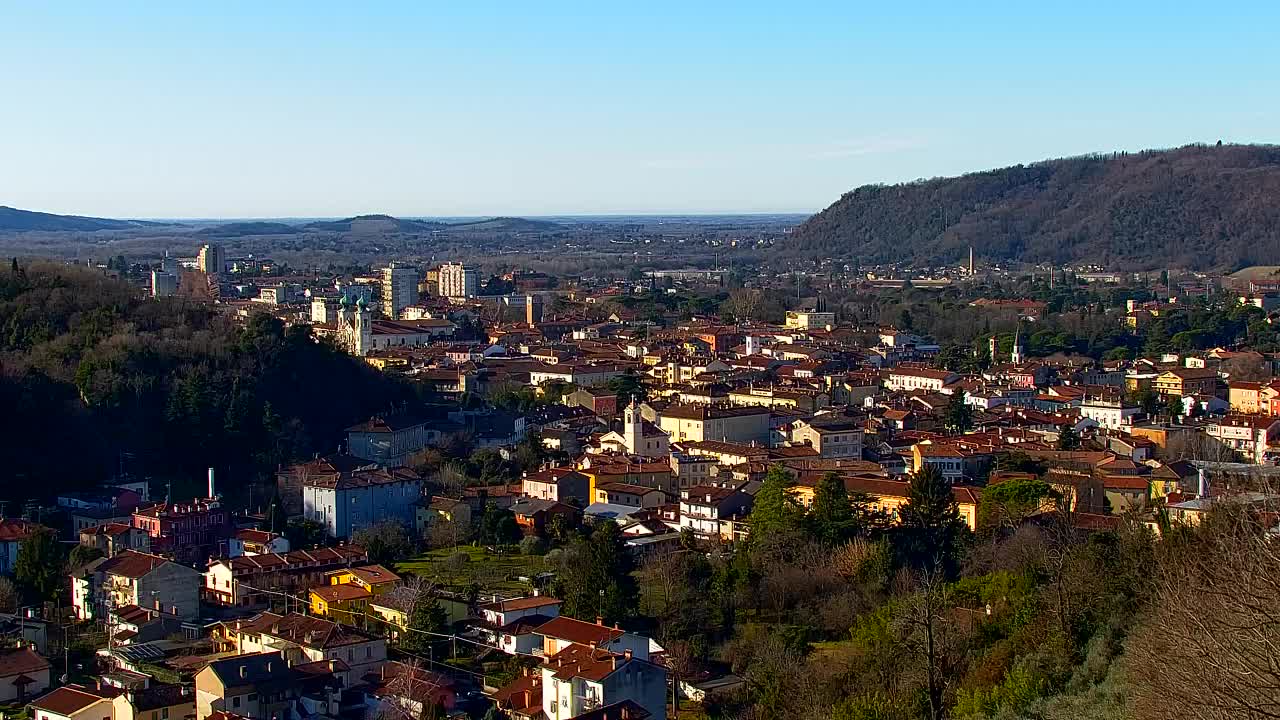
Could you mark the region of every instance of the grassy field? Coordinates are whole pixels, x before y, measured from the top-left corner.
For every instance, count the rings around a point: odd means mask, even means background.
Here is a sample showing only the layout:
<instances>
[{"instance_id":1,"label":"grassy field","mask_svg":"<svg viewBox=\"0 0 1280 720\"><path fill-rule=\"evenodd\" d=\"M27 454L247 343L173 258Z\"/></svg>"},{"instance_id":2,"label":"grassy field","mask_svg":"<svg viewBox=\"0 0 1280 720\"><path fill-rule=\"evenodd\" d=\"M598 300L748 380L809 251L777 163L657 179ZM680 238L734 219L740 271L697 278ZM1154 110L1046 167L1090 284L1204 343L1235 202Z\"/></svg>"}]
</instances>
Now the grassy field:
<instances>
[{"instance_id":1,"label":"grassy field","mask_svg":"<svg viewBox=\"0 0 1280 720\"><path fill-rule=\"evenodd\" d=\"M541 556L527 556L519 554L496 554L483 547L460 546L456 548L435 550L397 564L399 571L425 576L450 589L464 591L473 583L478 584L484 593L512 593L528 591L531 586L515 578L520 577L531 577L545 570L545 562Z\"/></svg>"}]
</instances>

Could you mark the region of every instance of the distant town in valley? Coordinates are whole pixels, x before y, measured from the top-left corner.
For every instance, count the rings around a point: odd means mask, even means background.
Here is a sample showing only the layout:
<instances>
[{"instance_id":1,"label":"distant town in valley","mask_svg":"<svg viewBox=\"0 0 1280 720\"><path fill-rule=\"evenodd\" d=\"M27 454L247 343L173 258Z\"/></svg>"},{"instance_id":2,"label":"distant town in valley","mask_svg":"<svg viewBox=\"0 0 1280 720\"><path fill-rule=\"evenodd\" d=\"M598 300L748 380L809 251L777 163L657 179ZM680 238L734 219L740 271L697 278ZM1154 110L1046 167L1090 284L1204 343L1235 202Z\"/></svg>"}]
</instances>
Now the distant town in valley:
<instances>
[{"instance_id":1,"label":"distant town in valley","mask_svg":"<svg viewBox=\"0 0 1280 720\"><path fill-rule=\"evenodd\" d=\"M0 396L9 412L0 521L0 713L29 720L502 720L1153 718L1191 688L1210 693L1217 708L1275 707L1274 693L1244 678L1255 670L1274 678L1272 636L1236 638L1238 626L1271 622L1280 563L1280 267L1272 266L1276 209L1213 173L1249 165L1251 181L1276 175L1274 148L1193 146L1163 153L1093 156L901 186L859 188L819 214L227 220L117 220L0 209ZM1218 224L1151 224L1173 196L1116 197L1111 184L1158 176L1174 161L1189 174L1168 184L1212 196ZM1070 195L1078 225L1040 211Z\"/></svg>"}]
</instances>

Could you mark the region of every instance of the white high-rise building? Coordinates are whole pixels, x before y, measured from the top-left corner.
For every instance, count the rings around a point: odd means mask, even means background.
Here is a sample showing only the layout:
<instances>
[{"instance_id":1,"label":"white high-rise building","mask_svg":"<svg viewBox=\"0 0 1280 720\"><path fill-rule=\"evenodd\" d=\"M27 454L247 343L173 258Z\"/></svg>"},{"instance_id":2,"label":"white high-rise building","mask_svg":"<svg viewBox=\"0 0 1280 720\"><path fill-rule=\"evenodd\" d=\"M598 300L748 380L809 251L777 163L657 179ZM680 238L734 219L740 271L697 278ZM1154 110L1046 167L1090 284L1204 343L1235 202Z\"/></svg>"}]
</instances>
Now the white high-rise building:
<instances>
[{"instance_id":1,"label":"white high-rise building","mask_svg":"<svg viewBox=\"0 0 1280 720\"><path fill-rule=\"evenodd\" d=\"M439 268L439 294L444 297L455 298L467 298L476 296L478 292L478 271L459 263L446 263Z\"/></svg>"},{"instance_id":2,"label":"white high-rise building","mask_svg":"<svg viewBox=\"0 0 1280 720\"><path fill-rule=\"evenodd\" d=\"M397 263L393 263L382 270L382 303L384 315L389 318L398 318L401 310L407 306L415 304L418 299L417 285L418 281L418 274L417 269L411 266Z\"/></svg>"},{"instance_id":3,"label":"white high-rise building","mask_svg":"<svg viewBox=\"0 0 1280 720\"><path fill-rule=\"evenodd\" d=\"M211 244L205 244L200 248L198 256L198 269L208 275L215 275L224 272L225 268L225 255L224 251L220 246Z\"/></svg>"}]
</instances>

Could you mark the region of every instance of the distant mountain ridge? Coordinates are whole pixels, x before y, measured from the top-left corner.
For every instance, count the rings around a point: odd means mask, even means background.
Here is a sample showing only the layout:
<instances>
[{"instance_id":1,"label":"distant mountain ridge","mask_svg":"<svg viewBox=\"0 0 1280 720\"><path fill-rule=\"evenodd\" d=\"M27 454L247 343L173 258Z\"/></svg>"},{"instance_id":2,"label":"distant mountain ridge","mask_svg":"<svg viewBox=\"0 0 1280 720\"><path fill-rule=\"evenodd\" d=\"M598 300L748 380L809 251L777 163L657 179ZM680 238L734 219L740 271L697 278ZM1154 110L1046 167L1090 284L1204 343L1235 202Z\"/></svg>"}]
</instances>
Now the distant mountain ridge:
<instances>
[{"instance_id":1,"label":"distant mountain ridge","mask_svg":"<svg viewBox=\"0 0 1280 720\"><path fill-rule=\"evenodd\" d=\"M72 231L87 232L103 230L123 230L153 227L166 227L166 223L135 220L121 220L82 216L64 215L24 210L0 205L0 231Z\"/></svg>"},{"instance_id":2,"label":"distant mountain ridge","mask_svg":"<svg viewBox=\"0 0 1280 720\"><path fill-rule=\"evenodd\" d=\"M386 214L370 214L335 220L314 221L298 225L269 221L240 221L205 226L192 234L207 237L241 237L248 236L302 234L310 232L330 232L358 234L378 234L452 232L546 232L564 229L563 225L555 222L514 217L499 217L453 222L396 218ZM44 213L0 206L0 232L60 231L145 230L151 228L166 228L181 227L182 223L113 219Z\"/></svg>"},{"instance_id":3,"label":"distant mountain ridge","mask_svg":"<svg viewBox=\"0 0 1280 720\"><path fill-rule=\"evenodd\" d=\"M1273 264L1280 255L1280 147L1267 145L1191 146L1168 150L1075 157L892 186L870 185L855 189L796 228L786 251L799 256L853 258L866 262L912 261L919 264L963 263L971 245L980 260L1100 264L1116 268L1150 269L1168 266L1197 269L1231 269L1260 264Z\"/></svg>"},{"instance_id":4,"label":"distant mountain ridge","mask_svg":"<svg viewBox=\"0 0 1280 720\"><path fill-rule=\"evenodd\" d=\"M312 222L302 226L302 229L332 232L373 233L396 233L429 232L447 227L445 223L402 219L383 214L372 214L346 218L340 220Z\"/></svg>"}]
</instances>

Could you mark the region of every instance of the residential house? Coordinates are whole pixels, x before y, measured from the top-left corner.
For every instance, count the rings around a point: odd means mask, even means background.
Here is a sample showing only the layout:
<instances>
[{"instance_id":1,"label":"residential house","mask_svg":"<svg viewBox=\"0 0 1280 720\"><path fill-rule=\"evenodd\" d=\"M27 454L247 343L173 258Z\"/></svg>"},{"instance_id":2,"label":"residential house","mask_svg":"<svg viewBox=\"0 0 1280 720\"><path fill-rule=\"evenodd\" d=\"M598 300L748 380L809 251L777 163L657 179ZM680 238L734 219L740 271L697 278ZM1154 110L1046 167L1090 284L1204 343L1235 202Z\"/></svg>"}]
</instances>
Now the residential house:
<instances>
[{"instance_id":1,"label":"residential house","mask_svg":"<svg viewBox=\"0 0 1280 720\"><path fill-rule=\"evenodd\" d=\"M1280 436L1280 418L1272 416L1227 415L1221 418L1208 421L1204 427L1206 435L1217 440L1225 446L1238 452L1250 462L1258 464L1264 463L1269 444Z\"/></svg>"},{"instance_id":2,"label":"residential house","mask_svg":"<svg viewBox=\"0 0 1280 720\"><path fill-rule=\"evenodd\" d=\"M113 720L112 697L117 693L93 689L77 685L66 685L48 693L30 703L30 712L32 720Z\"/></svg>"},{"instance_id":3,"label":"residential house","mask_svg":"<svg viewBox=\"0 0 1280 720\"><path fill-rule=\"evenodd\" d=\"M875 509L896 518L898 509L909 499L910 482L872 476L862 473L849 474L841 473L847 491L867 496ZM961 518L970 529L976 529L977 512L980 499L980 489L953 484L952 491ZM821 474L806 473L801 475L798 482L789 491L801 505L806 507L812 504L815 486Z\"/></svg>"},{"instance_id":4,"label":"residential house","mask_svg":"<svg viewBox=\"0 0 1280 720\"><path fill-rule=\"evenodd\" d=\"M618 482L610 482L598 485L594 489L593 503L603 503L640 508L654 508L664 506L668 500L665 492L654 488Z\"/></svg>"},{"instance_id":5,"label":"residential house","mask_svg":"<svg viewBox=\"0 0 1280 720\"><path fill-rule=\"evenodd\" d=\"M295 595L308 591L311 587L325 583L327 572L368 562L367 552L352 545L304 550L296 550L281 554L246 555L216 561L210 564L205 574L203 593L204 601L214 605L247 609L265 606L273 596L278 597L280 593Z\"/></svg>"},{"instance_id":6,"label":"residential house","mask_svg":"<svg viewBox=\"0 0 1280 720\"><path fill-rule=\"evenodd\" d=\"M1172 396L1183 397L1190 395L1216 395L1218 391L1219 376L1216 370L1208 369L1186 368L1174 368L1165 371L1156 376L1152 384L1152 389L1158 394L1168 397Z\"/></svg>"},{"instance_id":7,"label":"residential house","mask_svg":"<svg viewBox=\"0 0 1280 720\"><path fill-rule=\"evenodd\" d=\"M302 697L301 674L294 669L282 652L274 651L231 657L211 662L195 676L195 713L197 720L208 720L215 712L225 712L253 720L273 720L290 716L291 707Z\"/></svg>"},{"instance_id":8,"label":"residential house","mask_svg":"<svg viewBox=\"0 0 1280 720\"><path fill-rule=\"evenodd\" d=\"M196 570L155 555L129 550L91 563L73 579L73 607L78 618L82 620L105 618L109 609L136 606L156 609L183 620L191 620L199 616L200 575Z\"/></svg>"},{"instance_id":9,"label":"residential house","mask_svg":"<svg viewBox=\"0 0 1280 720\"><path fill-rule=\"evenodd\" d=\"M577 527L580 523L582 511L578 508L563 502L553 500L531 499L524 499L513 504L509 509L514 516L516 522L526 534L544 535L555 517L563 518L566 527Z\"/></svg>"},{"instance_id":10,"label":"residential house","mask_svg":"<svg viewBox=\"0 0 1280 720\"><path fill-rule=\"evenodd\" d=\"M1228 400L1231 412L1238 414L1257 414L1268 409L1268 404L1262 400L1262 391L1265 385L1259 382L1237 381L1233 380L1228 383Z\"/></svg>"},{"instance_id":11,"label":"residential house","mask_svg":"<svg viewBox=\"0 0 1280 720\"><path fill-rule=\"evenodd\" d=\"M681 452L673 452L670 456L669 460L677 488L685 488L708 483L718 471L719 462L716 457L708 455L697 455Z\"/></svg>"},{"instance_id":12,"label":"residential house","mask_svg":"<svg viewBox=\"0 0 1280 720\"><path fill-rule=\"evenodd\" d=\"M227 542L233 532L230 513L217 499L206 498L180 503L161 503L137 508L132 517L132 525L147 532L150 536L151 552L168 556L179 562L193 565L205 563L210 557L218 557L225 553Z\"/></svg>"},{"instance_id":13,"label":"residential house","mask_svg":"<svg viewBox=\"0 0 1280 720\"><path fill-rule=\"evenodd\" d=\"M545 640L537 631L546 623L559 616L561 600L543 596L528 597L496 601L479 606L484 623L480 627L481 635L508 654L517 655L530 655L541 649Z\"/></svg>"},{"instance_id":14,"label":"residential house","mask_svg":"<svg viewBox=\"0 0 1280 720\"><path fill-rule=\"evenodd\" d=\"M50 663L30 646L24 644L16 648L7 648L0 651L0 703L9 704L23 704L31 697L45 692L51 686Z\"/></svg>"},{"instance_id":15,"label":"residential house","mask_svg":"<svg viewBox=\"0 0 1280 720\"><path fill-rule=\"evenodd\" d=\"M589 645L573 644L546 659L541 666L542 708L547 720L565 720L594 716L605 719L604 709L630 702L649 714L638 716L633 712L619 709L613 717L646 717L656 720L666 720L666 706L667 673L664 667L638 658L628 652L618 653Z\"/></svg>"},{"instance_id":16,"label":"residential house","mask_svg":"<svg viewBox=\"0 0 1280 720\"><path fill-rule=\"evenodd\" d=\"M312 478L326 478L334 482L355 472L374 470L378 467L376 463L350 454L339 453L288 466L277 473L277 493L280 498L281 505L287 515L296 516L303 514L303 488L306 481Z\"/></svg>"},{"instance_id":17,"label":"residential house","mask_svg":"<svg viewBox=\"0 0 1280 720\"><path fill-rule=\"evenodd\" d=\"M698 536L704 538L723 537L721 521L745 518L750 512L754 498L737 488L704 485L682 489L679 505L681 531L688 529ZM733 540L732 536L724 539Z\"/></svg>"},{"instance_id":18,"label":"residential house","mask_svg":"<svg viewBox=\"0 0 1280 720\"><path fill-rule=\"evenodd\" d=\"M347 428L347 452L354 456L388 467L401 467L409 464L409 459L439 439L439 431L429 427L424 419L404 413L382 416L376 416L366 421Z\"/></svg>"},{"instance_id":19,"label":"residential house","mask_svg":"<svg viewBox=\"0 0 1280 720\"><path fill-rule=\"evenodd\" d=\"M618 405L616 393L604 387L580 388L565 397L565 403L569 405L584 407L599 417L611 417L616 415L618 411Z\"/></svg>"},{"instance_id":20,"label":"residential house","mask_svg":"<svg viewBox=\"0 0 1280 720\"><path fill-rule=\"evenodd\" d=\"M382 566L375 564L332 571L326 575L327 584L312 588L309 594L309 604L313 615L332 619L347 625L363 625L370 600L390 590L399 584L401 577Z\"/></svg>"},{"instance_id":21,"label":"residential house","mask_svg":"<svg viewBox=\"0 0 1280 720\"><path fill-rule=\"evenodd\" d=\"M360 530L385 521L399 522L408 527L413 527L415 520L415 502L422 496L422 478L416 473L406 468L381 468L370 470L359 470L334 476L310 476L303 480L303 514L306 519L320 523L331 537L348 539Z\"/></svg>"},{"instance_id":22,"label":"residential house","mask_svg":"<svg viewBox=\"0 0 1280 720\"><path fill-rule=\"evenodd\" d=\"M956 381L958 377L954 372L924 368L896 368L890 372L889 377L884 386L891 390L924 390L930 392L941 392L944 387Z\"/></svg>"},{"instance_id":23,"label":"residential house","mask_svg":"<svg viewBox=\"0 0 1280 720\"><path fill-rule=\"evenodd\" d=\"M130 688L113 699L113 720L196 720L196 694L193 688L177 684L158 684L136 689Z\"/></svg>"},{"instance_id":24,"label":"residential house","mask_svg":"<svg viewBox=\"0 0 1280 720\"><path fill-rule=\"evenodd\" d=\"M534 654L549 658L564 649L575 644L589 646L593 644L599 648L617 653L630 652L636 657L647 660L651 657L651 653L660 652L661 648L649 638L620 629L617 625L611 627L604 624L600 617L593 623L564 616L557 616L540 627L536 633L542 638L542 646Z\"/></svg>"},{"instance_id":25,"label":"residential house","mask_svg":"<svg viewBox=\"0 0 1280 720\"><path fill-rule=\"evenodd\" d=\"M454 679L448 675L404 662L390 661L383 664L377 672L366 673L363 677L366 697L370 700L365 705L371 709L369 714L374 717L429 718L437 707L449 714L455 709L458 693Z\"/></svg>"},{"instance_id":26,"label":"residential house","mask_svg":"<svg viewBox=\"0 0 1280 720\"><path fill-rule=\"evenodd\" d=\"M699 405L673 404L661 409L658 418L659 427L675 442L696 442L713 440L725 442L768 445L770 434L770 409L758 407L722 407Z\"/></svg>"},{"instance_id":27,"label":"residential house","mask_svg":"<svg viewBox=\"0 0 1280 720\"><path fill-rule=\"evenodd\" d=\"M251 529L242 529L236 531L232 538L228 541L228 557L237 557L247 555L282 554L290 552L290 544L287 538L276 532Z\"/></svg>"},{"instance_id":28,"label":"residential house","mask_svg":"<svg viewBox=\"0 0 1280 720\"><path fill-rule=\"evenodd\" d=\"M1109 429L1117 429L1126 428L1132 425L1133 421L1142 411L1139 407L1127 404L1119 397L1109 398L1096 397L1085 399L1080 406L1080 416L1094 421L1101 427Z\"/></svg>"},{"instance_id":29,"label":"residential house","mask_svg":"<svg viewBox=\"0 0 1280 720\"><path fill-rule=\"evenodd\" d=\"M108 523L80 530L78 544L99 550L107 557L112 557L126 550L132 550L145 553L149 552L151 536L145 530L122 523Z\"/></svg>"},{"instance_id":30,"label":"residential house","mask_svg":"<svg viewBox=\"0 0 1280 720\"><path fill-rule=\"evenodd\" d=\"M864 431L860 422L849 418L820 416L810 420L798 420L792 425L791 436L792 444L806 445L818 451L820 458L849 458L860 459L862 455Z\"/></svg>"},{"instance_id":31,"label":"residential house","mask_svg":"<svg viewBox=\"0 0 1280 720\"><path fill-rule=\"evenodd\" d=\"M371 671L376 671L386 659L386 639L323 619L294 613L283 615L267 612L263 612L247 620L223 623L221 647L235 651L240 655L250 655L280 651L286 653L289 660L295 663L341 662L356 676Z\"/></svg>"},{"instance_id":32,"label":"residential house","mask_svg":"<svg viewBox=\"0 0 1280 720\"><path fill-rule=\"evenodd\" d=\"M590 503L590 479L585 475L571 468L560 467L543 470L533 473L526 473L521 482L521 491L524 496L534 499L567 502L576 499L584 504Z\"/></svg>"}]
</instances>

